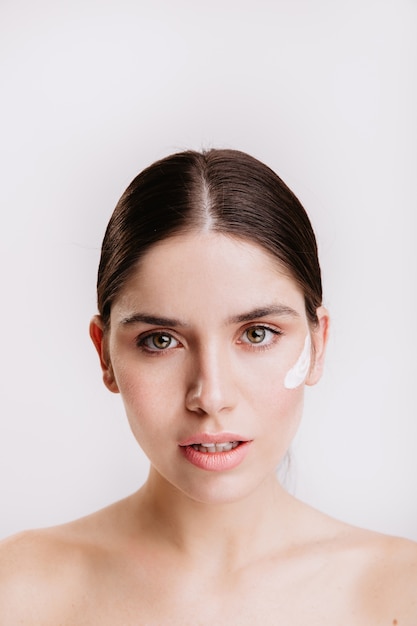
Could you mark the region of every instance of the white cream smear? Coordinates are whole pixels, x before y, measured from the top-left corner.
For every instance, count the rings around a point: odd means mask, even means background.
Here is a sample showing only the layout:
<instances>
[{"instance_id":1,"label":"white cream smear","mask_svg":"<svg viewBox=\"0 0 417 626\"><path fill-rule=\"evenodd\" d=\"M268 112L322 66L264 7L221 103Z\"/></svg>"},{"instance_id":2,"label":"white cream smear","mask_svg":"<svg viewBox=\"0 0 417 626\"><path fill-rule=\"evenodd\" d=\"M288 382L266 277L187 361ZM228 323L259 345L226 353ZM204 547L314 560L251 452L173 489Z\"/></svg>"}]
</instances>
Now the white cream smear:
<instances>
[{"instance_id":1,"label":"white cream smear","mask_svg":"<svg viewBox=\"0 0 417 626\"><path fill-rule=\"evenodd\" d=\"M285 378L284 383L285 388L289 389L293 389L301 385L305 380L310 367L311 357L311 342L310 333L308 333L306 337L303 349L296 363L288 372Z\"/></svg>"}]
</instances>

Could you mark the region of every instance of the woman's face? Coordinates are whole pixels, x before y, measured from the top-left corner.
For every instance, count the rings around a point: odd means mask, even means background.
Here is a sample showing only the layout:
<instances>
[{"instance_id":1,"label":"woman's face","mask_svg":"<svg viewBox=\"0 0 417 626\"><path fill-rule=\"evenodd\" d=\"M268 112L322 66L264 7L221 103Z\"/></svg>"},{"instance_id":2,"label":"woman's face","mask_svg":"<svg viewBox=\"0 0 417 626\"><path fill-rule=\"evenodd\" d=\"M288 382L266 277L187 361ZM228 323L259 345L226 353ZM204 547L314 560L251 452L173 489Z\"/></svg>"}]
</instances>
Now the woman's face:
<instances>
[{"instance_id":1,"label":"woman's face","mask_svg":"<svg viewBox=\"0 0 417 626\"><path fill-rule=\"evenodd\" d=\"M103 336L99 317L91 322L91 335L101 357L105 383L113 391L121 393L133 433L150 460L154 475L196 500L206 502L235 500L249 493L267 478L273 477L295 434L302 412L304 384L314 384L320 376L327 331L327 315L324 309L318 309L320 323L317 329L311 329L307 320L303 295L294 280L286 275L275 260L256 244L214 233L178 235L157 244L148 251L112 306L110 328Z\"/></svg>"}]
</instances>

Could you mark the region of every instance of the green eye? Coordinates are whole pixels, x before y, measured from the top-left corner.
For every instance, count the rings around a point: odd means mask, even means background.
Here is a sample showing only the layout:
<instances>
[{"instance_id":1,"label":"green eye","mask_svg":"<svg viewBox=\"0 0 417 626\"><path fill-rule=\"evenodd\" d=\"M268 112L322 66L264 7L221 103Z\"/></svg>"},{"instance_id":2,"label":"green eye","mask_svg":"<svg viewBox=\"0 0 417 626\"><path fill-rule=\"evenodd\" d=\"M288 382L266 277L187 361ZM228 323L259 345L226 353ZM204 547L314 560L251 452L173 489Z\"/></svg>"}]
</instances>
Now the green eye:
<instances>
[{"instance_id":1,"label":"green eye","mask_svg":"<svg viewBox=\"0 0 417 626\"><path fill-rule=\"evenodd\" d=\"M260 348L272 347L282 333L281 330L262 325L255 325L246 329L241 336L240 341L242 343L251 346L257 346Z\"/></svg>"},{"instance_id":2,"label":"green eye","mask_svg":"<svg viewBox=\"0 0 417 626\"><path fill-rule=\"evenodd\" d=\"M179 343L176 339L169 334L161 332L150 334L142 338L138 342L138 346L149 352L153 352L162 351L173 348L177 347Z\"/></svg>"},{"instance_id":3,"label":"green eye","mask_svg":"<svg viewBox=\"0 0 417 626\"><path fill-rule=\"evenodd\" d=\"M167 348L170 346L172 339L169 335L163 334L157 334L150 337L154 348L161 349Z\"/></svg>"},{"instance_id":4,"label":"green eye","mask_svg":"<svg viewBox=\"0 0 417 626\"><path fill-rule=\"evenodd\" d=\"M262 327L252 327L254 328L249 328L246 332L246 334L247 338L250 343L255 344L261 343L265 340L266 334L266 329Z\"/></svg>"}]
</instances>

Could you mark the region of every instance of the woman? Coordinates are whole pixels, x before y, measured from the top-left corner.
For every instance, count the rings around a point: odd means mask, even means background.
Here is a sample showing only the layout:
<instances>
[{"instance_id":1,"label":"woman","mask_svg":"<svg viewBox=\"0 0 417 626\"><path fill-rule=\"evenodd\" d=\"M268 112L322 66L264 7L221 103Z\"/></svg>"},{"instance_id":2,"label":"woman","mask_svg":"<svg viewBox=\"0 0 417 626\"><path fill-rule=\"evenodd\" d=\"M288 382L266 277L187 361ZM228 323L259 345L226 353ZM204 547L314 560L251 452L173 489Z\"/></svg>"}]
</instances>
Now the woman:
<instances>
[{"instance_id":1,"label":"woman","mask_svg":"<svg viewBox=\"0 0 417 626\"><path fill-rule=\"evenodd\" d=\"M1 550L0 625L64 625L259 624L364 626L394 624L417 626L417 546L411 542L383 536L349 526L317 512L289 495L276 479L276 469L286 455L301 418L305 385L313 385L321 378L330 317L322 304L321 280L315 239L308 217L296 197L270 169L248 155L236 151L214 150L205 153L187 152L171 156L147 168L131 183L119 202L106 230L98 275L98 313L91 322L90 333L100 359L104 382L110 391L121 394L132 431L151 462L148 479L137 493L95 514L57 528L29 532L6 541Z\"/></svg>"}]
</instances>

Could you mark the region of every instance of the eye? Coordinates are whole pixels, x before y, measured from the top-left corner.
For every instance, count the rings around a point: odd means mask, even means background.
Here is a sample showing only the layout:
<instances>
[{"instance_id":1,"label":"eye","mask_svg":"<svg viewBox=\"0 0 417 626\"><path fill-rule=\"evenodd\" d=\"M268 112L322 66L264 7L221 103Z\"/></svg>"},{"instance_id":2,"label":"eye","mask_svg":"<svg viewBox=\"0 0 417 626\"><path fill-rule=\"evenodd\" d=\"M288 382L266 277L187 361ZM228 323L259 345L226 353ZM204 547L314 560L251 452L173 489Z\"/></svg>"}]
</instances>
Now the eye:
<instances>
[{"instance_id":1,"label":"eye","mask_svg":"<svg viewBox=\"0 0 417 626\"><path fill-rule=\"evenodd\" d=\"M146 335L146 336L138 339L137 345L147 351L154 352L159 352L178 347L179 343L173 336L167 333L163 332L157 332Z\"/></svg>"},{"instance_id":2,"label":"eye","mask_svg":"<svg viewBox=\"0 0 417 626\"><path fill-rule=\"evenodd\" d=\"M266 326L258 325L247 328L244 332L241 337L241 342L250 345L268 346L272 344L276 338L283 333L277 329L273 329Z\"/></svg>"},{"instance_id":3,"label":"eye","mask_svg":"<svg viewBox=\"0 0 417 626\"><path fill-rule=\"evenodd\" d=\"M248 329L246 332L246 336L249 342L252 343L257 344L262 343L265 339L267 331L264 327L255 327Z\"/></svg>"}]
</instances>

